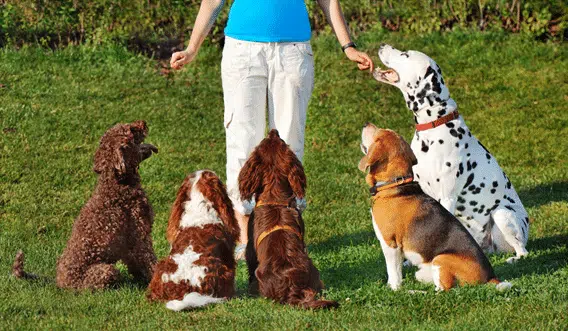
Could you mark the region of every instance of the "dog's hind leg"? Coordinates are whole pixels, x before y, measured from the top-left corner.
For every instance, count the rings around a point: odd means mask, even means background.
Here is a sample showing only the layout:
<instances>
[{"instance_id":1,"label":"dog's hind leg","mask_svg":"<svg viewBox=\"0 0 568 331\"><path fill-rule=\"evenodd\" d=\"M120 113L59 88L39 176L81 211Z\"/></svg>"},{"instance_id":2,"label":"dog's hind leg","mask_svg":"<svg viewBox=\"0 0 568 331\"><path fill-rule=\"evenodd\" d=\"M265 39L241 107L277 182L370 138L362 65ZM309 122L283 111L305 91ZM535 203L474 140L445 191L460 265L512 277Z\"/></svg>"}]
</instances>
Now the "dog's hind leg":
<instances>
[{"instance_id":1,"label":"dog's hind leg","mask_svg":"<svg viewBox=\"0 0 568 331\"><path fill-rule=\"evenodd\" d=\"M500 243L500 241L496 240L497 250L501 252L511 252L511 248L513 249L516 254L517 255L506 260L508 263L512 263L529 254L525 247L528 237L528 222L521 224L520 223L514 210L500 207L491 213L496 226L501 233L505 243Z\"/></svg>"},{"instance_id":2,"label":"dog's hind leg","mask_svg":"<svg viewBox=\"0 0 568 331\"><path fill-rule=\"evenodd\" d=\"M82 282L82 288L93 289L102 289L107 288L111 286L117 282L119 278L119 272L114 265L110 264L101 263L92 265L87 269L84 275Z\"/></svg>"},{"instance_id":3,"label":"dog's hind leg","mask_svg":"<svg viewBox=\"0 0 568 331\"><path fill-rule=\"evenodd\" d=\"M128 255L122 259L129 271L135 279L147 283L151 280L156 262L156 257L150 239L139 239L136 245L133 247Z\"/></svg>"}]
</instances>

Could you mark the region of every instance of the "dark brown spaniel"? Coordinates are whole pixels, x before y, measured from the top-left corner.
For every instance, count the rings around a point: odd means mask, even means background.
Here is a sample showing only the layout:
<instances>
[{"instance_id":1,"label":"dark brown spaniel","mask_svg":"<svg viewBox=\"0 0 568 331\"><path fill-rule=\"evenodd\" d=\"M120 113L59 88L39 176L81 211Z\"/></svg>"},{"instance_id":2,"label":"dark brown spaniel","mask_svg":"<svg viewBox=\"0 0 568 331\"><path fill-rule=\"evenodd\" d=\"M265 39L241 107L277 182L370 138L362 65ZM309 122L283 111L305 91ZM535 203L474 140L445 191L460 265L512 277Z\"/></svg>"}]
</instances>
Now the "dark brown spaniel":
<instances>
[{"instance_id":1,"label":"dark brown spaniel","mask_svg":"<svg viewBox=\"0 0 568 331\"><path fill-rule=\"evenodd\" d=\"M170 255L159 262L149 287L148 296L149 300L168 301L166 308L177 311L220 302L235 295L235 274L236 264L233 254L236 239L239 233L239 228L235 218L232 204L222 183L214 171L202 170L189 175L182 183L173 206L167 229L167 238L171 245Z\"/></svg>"},{"instance_id":2,"label":"dark brown spaniel","mask_svg":"<svg viewBox=\"0 0 568 331\"><path fill-rule=\"evenodd\" d=\"M244 200L256 199L256 206L250 217L248 229L248 242L246 252L246 257L249 273L249 291L274 300L280 303L315 309L337 307L338 303L334 301L315 299L323 287L318 271L307 254L304 239L304 224L300 212L296 207L296 198L303 199L305 195L306 179L301 162L279 136L277 130L271 130L268 135L255 149L246 162L239 175L239 191Z\"/></svg>"}]
</instances>

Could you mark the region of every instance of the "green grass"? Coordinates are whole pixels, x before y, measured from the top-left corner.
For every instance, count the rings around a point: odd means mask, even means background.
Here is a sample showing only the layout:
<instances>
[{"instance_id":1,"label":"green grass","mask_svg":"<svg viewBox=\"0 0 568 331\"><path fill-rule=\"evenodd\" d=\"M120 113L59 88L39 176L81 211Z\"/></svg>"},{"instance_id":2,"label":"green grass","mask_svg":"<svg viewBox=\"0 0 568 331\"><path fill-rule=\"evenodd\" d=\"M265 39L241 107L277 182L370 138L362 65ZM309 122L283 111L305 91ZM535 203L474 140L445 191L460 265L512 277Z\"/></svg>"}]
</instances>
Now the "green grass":
<instances>
[{"instance_id":1,"label":"green grass","mask_svg":"<svg viewBox=\"0 0 568 331\"><path fill-rule=\"evenodd\" d=\"M491 286L465 287L437 294L432 287L413 280L413 269L406 270L403 290L394 293L386 287L386 270L381 250L372 230L366 184L356 166L361 154L358 147L361 127L367 120L396 130L410 139L414 120L396 88L378 84L366 73L360 73L343 57L333 37L324 35L315 39L316 83L308 114L305 165L309 183L308 194L309 207L304 214L309 251L327 287L325 297L341 301L339 310L314 312L277 305L266 300L246 297L246 266L241 262L238 272L239 297L225 304L185 313L170 313L160 304L146 302L144 289L127 279L117 290L77 293L57 289L54 284L55 263L68 238L74 218L91 193L96 179L92 169L92 156L102 133L115 123L146 119L151 130L147 141L160 147L160 152L140 166L143 183L155 210L154 247L159 258L168 253L164 235L168 212L179 184L187 173L202 168L212 168L224 178L224 131L219 48L205 47L194 65L165 78L154 61L118 49L70 48L52 53L37 48L0 51L0 142L0 329L64 328L91 329L112 328L143 329L171 328L228 329L299 329L310 328L343 329L566 329L568 325L568 142L568 47L564 44L540 43L502 34L452 34L417 37L368 33L359 40L375 59L379 42L421 50L435 58L444 71L446 82L473 132L494 154L515 185L533 221L528 246L530 256L514 265L504 263L508 255L490 256L498 276L515 284L511 292L499 293ZM13 256L22 247L27 255L27 270L46 276L46 281L32 282L16 280L9 276Z\"/></svg>"}]
</instances>

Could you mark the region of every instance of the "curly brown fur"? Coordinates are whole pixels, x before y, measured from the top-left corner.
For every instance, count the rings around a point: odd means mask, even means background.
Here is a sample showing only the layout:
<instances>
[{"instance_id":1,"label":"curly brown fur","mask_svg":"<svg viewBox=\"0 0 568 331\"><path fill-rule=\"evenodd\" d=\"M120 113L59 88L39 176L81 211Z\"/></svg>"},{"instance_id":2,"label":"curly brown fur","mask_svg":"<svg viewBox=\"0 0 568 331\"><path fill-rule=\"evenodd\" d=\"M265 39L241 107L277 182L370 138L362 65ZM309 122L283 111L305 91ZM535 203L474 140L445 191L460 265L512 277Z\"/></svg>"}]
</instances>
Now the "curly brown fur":
<instances>
[{"instance_id":1,"label":"curly brown fur","mask_svg":"<svg viewBox=\"0 0 568 331\"><path fill-rule=\"evenodd\" d=\"M271 130L268 136L256 147L239 174L239 186L241 197L247 201L255 197L257 201L276 203L283 205L269 204L256 207L250 217L248 230L249 236L246 253L246 258L249 271L249 291L253 294L259 294L283 304L288 304L312 309L338 307L338 303L334 301L315 299L323 287L318 271L307 254L305 244L302 238L304 234L304 223L300 213L295 207L295 198L304 199L306 184L306 178L301 163L275 130ZM301 238L295 232L279 230L271 233L255 248L259 236L278 225L291 227L301 234Z\"/></svg>"},{"instance_id":2,"label":"curly brown fur","mask_svg":"<svg viewBox=\"0 0 568 331\"><path fill-rule=\"evenodd\" d=\"M233 254L236 239L239 233L239 227L234 215L233 207L224 186L216 174L211 171L205 170L190 174L182 184L173 205L167 231L167 238L172 246L169 256L159 262L157 266L148 290L148 296L150 300L161 301L184 300L177 309L171 308L168 303L167 308L177 310L199 306L213 302L218 302L218 298L231 298L235 293L235 274L236 264ZM191 293L198 294L204 304L199 304L185 296Z\"/></svg>"},{"instance_id":3,"label":"curly brown fur","mask_svg":"<svg viewBox=\"0 0 568 331\"><path fill-rule=\"evenodd\" d=\"M156 260L152 245L151 234L153 219L153 212L145 193L141 186L138 166L146 158L157 152L156 146L142 143L147 134L148 129L145 121L137 121L130 124L118 124L105 132L94 157L94 170L98 175L98 181L92 196L82 209L74 223L71 235L66 247L57 264L56 282L58 287L74 289L98 289L110 287L118 280L119 273L114 264L120 260L124 263L136 280L146 282L150 280Z\"/></svg>"}]
</instances>

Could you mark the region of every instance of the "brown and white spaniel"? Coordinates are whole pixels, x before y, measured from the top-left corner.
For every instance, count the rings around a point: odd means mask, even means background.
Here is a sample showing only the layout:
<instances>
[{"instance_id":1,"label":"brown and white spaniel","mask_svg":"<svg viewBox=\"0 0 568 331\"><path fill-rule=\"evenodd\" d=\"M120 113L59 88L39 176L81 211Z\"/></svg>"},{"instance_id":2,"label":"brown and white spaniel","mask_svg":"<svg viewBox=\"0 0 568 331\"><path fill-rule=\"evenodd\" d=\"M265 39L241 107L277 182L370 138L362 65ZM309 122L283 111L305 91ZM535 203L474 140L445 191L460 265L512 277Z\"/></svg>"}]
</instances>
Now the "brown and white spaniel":
<instances>
[{"instance_id":1,"label":"brown and white spaniel","mask_svg":"<svg viewBox=\"0 0 568 331\"><path fill-rule=\"evenodd\" d=\"M306 177L301 163L292 151L279 136L277 130L271 130L268 136L254 150L243 167L239 175L239 188L242 199L249 200L255 197L256 205L250 217L248 229L248 242L246 252L246 257L249 273L249 293L258 294L284 304L288 304L308 308L323 308L338 307L338 302L315 298L323 287L319 273L307 253L304 241L304 223L296 204L296 198L303 199L305 195Z\"/></svg>"},{"instance_id":2,"label":"brown and white spaniel","mask_svg":"<svg viewBox=\"0 0 568 331\"><path fill-rule=\"evenodd\" d=\"M234 214L233 207L223 184L213 171L203 170L191 174L185 179L179 190L170 215L166 236L171 248L170 255L158 263L149 287L148 298L154 301L167 301L166 308L177 311L223 301L235 295L235 274L236 264L233 253L239 230Z\"/></svg>"}]
</instances>

